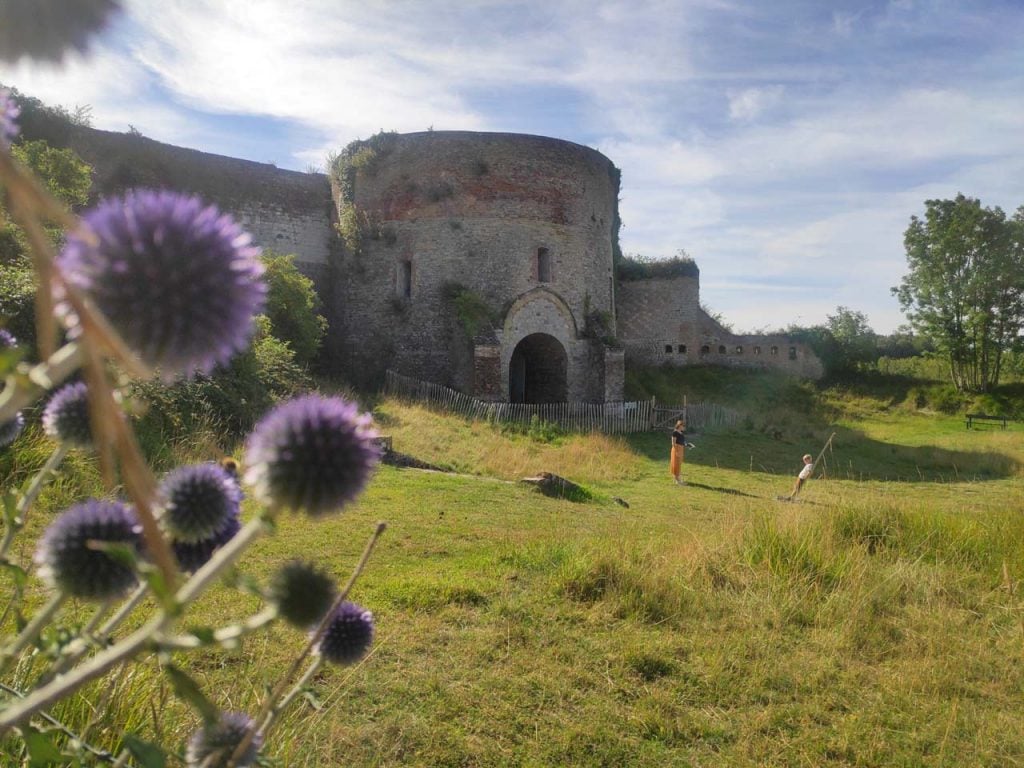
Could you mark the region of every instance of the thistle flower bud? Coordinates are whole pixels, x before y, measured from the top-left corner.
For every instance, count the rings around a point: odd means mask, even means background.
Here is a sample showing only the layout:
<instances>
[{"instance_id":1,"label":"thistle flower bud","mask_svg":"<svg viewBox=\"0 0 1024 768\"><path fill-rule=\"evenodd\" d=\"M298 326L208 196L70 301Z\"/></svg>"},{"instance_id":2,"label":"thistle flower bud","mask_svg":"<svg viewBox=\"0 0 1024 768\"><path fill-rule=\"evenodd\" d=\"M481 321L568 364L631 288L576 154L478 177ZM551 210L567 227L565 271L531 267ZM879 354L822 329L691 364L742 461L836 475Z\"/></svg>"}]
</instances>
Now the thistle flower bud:
<instances>
[{"instance_id":1,"label":"thistle flower bud","mask_svg":"<svg viewBox=\"0 0 1024 768\"><path fill-rule=\"evenodd\" d=\"M120 6L119 0L4 0L0 5L3 15L3 23L0 27L0 60L13 63L25 56L38 60L60 62L69 50L85 51L91 37L108 23L109 18Z\"/></svg>"},{"instance_id":2,"label":"thistle flower bud","mask_svg":"<svg viewBox=\"0 0 1024 768\"><path fill-rule=\"evenodd\" d=\"M251 238L233 220L213 206L206 206L197 198L170 192L141 190L128 193L123 199L107 200L83 216L84 229L70 234L57 263L65 279L89 295L141 361L161 369L165 378L209 371L246 347L254 326L254 316L263 309L266 291L258 248L251 245ZM65 301L57 306L72 334L78 333L77 320Z\"/></svg>"},{"instance_id":3,"label":"thistle flower bud","mask_svg":"<svg viewBox=\"0 0 1024 768\"><path fill-rule=\"evenodd\" d=\"M19 436L23 429L25 424L24 418L21 412L17 412L13 419L0 424L0 449L9 445Z\"/></svg>"},{"instance_id":4,"label":"thistle flower bud","mask_svg":"<svg viewBox=\"0 0 1024 768\"><path fill-rule=\"evenodd\" d=\"M284 403L273 410L258 423L248 441L245 460L245 480L254 487L256 497L271 506L304 511L314 516L336 511L355 498L365 486L380 456L369 416L359 414L355 405L342 399L310 395Z\"/></svg>"},{"instance_id":5,"label":"thistle flower bud","mask_svg":"<svg viewBox=\"0 0 1024 768\"><path fill-rule=\"evenodd\" d=\"M330 608L335 598L335 585L331 578L310 564L295 560L285 564L275 575L271 583L270 598L278 607L281 617L294 626L301 628L306 628L319 621Z\"/></svg>"},{"instance_id":6,"label":"thistle flower bud","mask_svg":"<svg viewBox=\"0 0 1024 768\"><path fill-rule=\"evenodd\" d=\"M242 741L256 726L253 719L243 713L233 712L222 713L217 722L203 727L194 732L189 741L186 752L186 765L190 768L225 768L229 763L234 752ZM256 733L243 753L233 764L237 768L247 768L255 763L263 740L261 734Z\"/></svg>"},{"instance_id":7,"label":"thistle flower bud","mask_svg":"<svg viewBox=\"0 0 1024 768\"><path fill-rule=\"evenodd\" d=\"M35 558L40 567L40 574L51 586L75 597L97 601L122 595L137 584L137 574L131 564L98 545L125 545L139 554L142 549L141 527L133 510L119 502L90 499L70 508L59 516L45 531L40 541Z\"/></svg>"},{"instance_id":8,"label":"thistle flower bud","mask_svg":"<svg viewBox=\"0 0 1024 768\"><path fill-rule=\"evenodd\" d=\"M43 412L42 421L44 431L48 436L72 446L86 447L92 444L87 386L82 381L64 386L53 395Z\"/></svg>"},{"instance_id":9,"label":"thistle flower bud","mask_svg":"<svg viewBox=\"0 0 1024 768\"><path fill-rule=\"evenodd\" d=\"M161 482L158 491L158 512L163 526L177 542L191 543L211 538L233 519L237 519L241 495L237 482L217 464L211 462L180 467L167 474Z\"/></svg>"},{"instance_id":10,"label":"thistle flower bud","mask_svg":"<svg viewBox=\"0 0 1024 768\"><path fill-rule=\"evenodd\" d=\"M371 612L355 604L346 601L341 604L333 615L321 639L317 645L317 652L329 661L341 665L350 665L360 660L366 653L371 645L374 633L373 617Z\"/></svg>"},{"instance_id":11,"label":"thistle flower bud","mask_svg":"<svg viewBox=\"0 0 1024 768\"><path fill-rule=\"evenodd\" d=\"M195 572L209 561L218 549L236 535L241 528L240 520L236 516L229 519L224 527L208 538L193 542L184 542L172 540L171 547L181 569L187 572Z\"/></svg>"},{"instance_id":12,"label":"thistle flower bud","mask_svg":"<svg viewBox=\"0 0 1024 768\"><path fill-rule=\"evenodd\" d=\"M0 90L0 149L9 149L11 144L19 133L19 127L16 120L20 114L20 107L15 103L8 90ZM4 331L0 331L4 335L9 335Z\"/></svg>"}]
</instances>

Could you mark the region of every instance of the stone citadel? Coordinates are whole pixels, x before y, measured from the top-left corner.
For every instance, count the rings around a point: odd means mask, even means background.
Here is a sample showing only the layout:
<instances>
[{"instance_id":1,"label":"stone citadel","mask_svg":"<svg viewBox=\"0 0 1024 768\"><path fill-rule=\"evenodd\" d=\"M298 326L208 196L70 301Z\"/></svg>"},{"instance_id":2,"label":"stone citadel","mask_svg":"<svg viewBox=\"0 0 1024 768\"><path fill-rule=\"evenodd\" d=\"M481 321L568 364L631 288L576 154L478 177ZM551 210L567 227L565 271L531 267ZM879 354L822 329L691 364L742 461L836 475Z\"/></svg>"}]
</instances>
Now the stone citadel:
<instances>
[{"instance_id":1,"label":"stone citadel","mask_svg":"<svg viewBox=\"0 0 1024 768\"><path fill-rule=\"evenodd\" d=\"M27 136L72 148L93 167L95 194L107 195L133 187L166 187L195 193L235 215L263 247L295 255L297 267L314 281L330 325L325 349L331 366L364 383L379 377L385 369L450 386L485 399L519 402L616 401L623 398L625 366L631 363L685 365L705 363L780 369L803 377L820 377L822 366L809 348L784 337L733 335L700 308L698 270L663 278L616 279L619 173L610 160L593 149L562 140L517 134L434 131L406 134L383 134L352 144L332 161L331 174L303 173L163 144L137 135L101 131L38 117L24 128Z\"/></svg>"}]
</instances>

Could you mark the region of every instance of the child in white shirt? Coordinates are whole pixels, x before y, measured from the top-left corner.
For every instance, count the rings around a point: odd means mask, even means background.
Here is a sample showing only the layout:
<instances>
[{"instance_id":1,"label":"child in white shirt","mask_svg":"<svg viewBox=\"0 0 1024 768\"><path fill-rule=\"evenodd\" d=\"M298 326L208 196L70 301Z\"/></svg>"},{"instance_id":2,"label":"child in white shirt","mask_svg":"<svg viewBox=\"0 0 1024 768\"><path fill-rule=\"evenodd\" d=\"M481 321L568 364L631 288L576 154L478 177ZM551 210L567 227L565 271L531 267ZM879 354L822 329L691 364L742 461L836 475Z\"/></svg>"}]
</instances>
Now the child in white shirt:
<instances>
[{"instance_id":1,"label":"child in white shirt","mask_svg":"<svg viewBox=\"0 0 1024 768\"><path fill-rule=\"evenodd\" d=\"M791 500L796 498L805 481L810 478L814 471L813 457L809 454L805 454L802 458L804 465L796 479L793 489L788 498Z\"/></svg>"}]
</instances>

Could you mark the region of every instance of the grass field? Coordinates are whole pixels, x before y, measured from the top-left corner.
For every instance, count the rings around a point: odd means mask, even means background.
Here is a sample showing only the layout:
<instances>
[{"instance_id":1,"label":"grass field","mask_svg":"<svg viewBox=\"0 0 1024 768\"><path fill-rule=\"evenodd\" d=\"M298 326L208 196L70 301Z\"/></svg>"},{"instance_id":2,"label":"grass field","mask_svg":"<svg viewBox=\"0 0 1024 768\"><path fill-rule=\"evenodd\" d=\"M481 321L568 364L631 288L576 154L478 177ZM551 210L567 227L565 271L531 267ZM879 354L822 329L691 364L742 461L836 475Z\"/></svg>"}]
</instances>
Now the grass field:
<instances>
[{"instance_id":1,"label":"grass field","mask_svg":"<svg viewBox=\"0 0 1024 768\"><path fill-rule=\"evenodd\" d=\"M684 469L687 487L673 486L667 467L668 435L531 437L389 401L377 405L377 420L399 450L455 471L449 474L382 467L362 501L342 517L319 522L291 516L249 552L243 568L261 578L291 556L310 557L343 579L379 518L390 526L353 597L376 613L379 634L373 653L356 668L326 670L314 681L315 697L291 711L271 736L267 756L284 766L626 766L1024 766L1024 518L1024 429L967 431L958 417L914 413L882 399L813 393L781 383L754 395L741 384L724 396L753 415L743 430L696 435ZM206 654L192 668L224 708L252 710L304 641L299 632L277 625L236 650ZM170 693L149 661L92 689L107 696L114 717L91 728L93 739L115 745L117 727L179 745L197 721ZM544 469L582 483L595 497L587 504L549 499L515 480ZM194 623L222 622L258 605L220 588L199 604ZM833 447L799 504L782 503L805 452L816 454L834 431ZM77 477L49 490L34 530L83 483L98 483L88 463L78 459ZM79 725L89 717L83 698L76 698L54 712Z\"/></svg>"}]
</instances>

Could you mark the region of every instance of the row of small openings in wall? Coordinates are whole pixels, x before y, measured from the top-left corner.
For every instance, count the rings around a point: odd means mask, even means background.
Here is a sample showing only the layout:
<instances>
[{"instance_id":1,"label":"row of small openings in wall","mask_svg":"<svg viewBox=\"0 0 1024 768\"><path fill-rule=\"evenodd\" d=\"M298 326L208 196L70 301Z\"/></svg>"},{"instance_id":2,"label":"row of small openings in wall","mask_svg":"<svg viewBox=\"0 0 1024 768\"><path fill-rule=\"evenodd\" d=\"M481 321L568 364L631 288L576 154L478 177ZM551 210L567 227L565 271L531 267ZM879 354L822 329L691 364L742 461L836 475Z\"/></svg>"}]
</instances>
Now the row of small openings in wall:
<instances>
[{"instance_id":1,"label":"row of small openings in wall","mask_svg":"<svg viewBox=\"0 0 1024 768\"><path fill-rule=\"evenodd\" d=\"M664 348L665 354L687 354L687 346L683 344L676 345L670 344L665 344ZM795 346L790 346L788 356L791 361L797 359L797 350ZM700 355L706 355L711 353L711 345L703 345L700 349ZM773 344L769 349L769 356L778 356L779 352L779 347ZM717 351L719 355L725 355L729 353L726 345L719 345ZM744 347L741 345L736 345L732 354L739 355L744 354ZM762 347L758 345L754 345L751 352L755 355L762 355Z\"/></svg>"}]
</instances>

